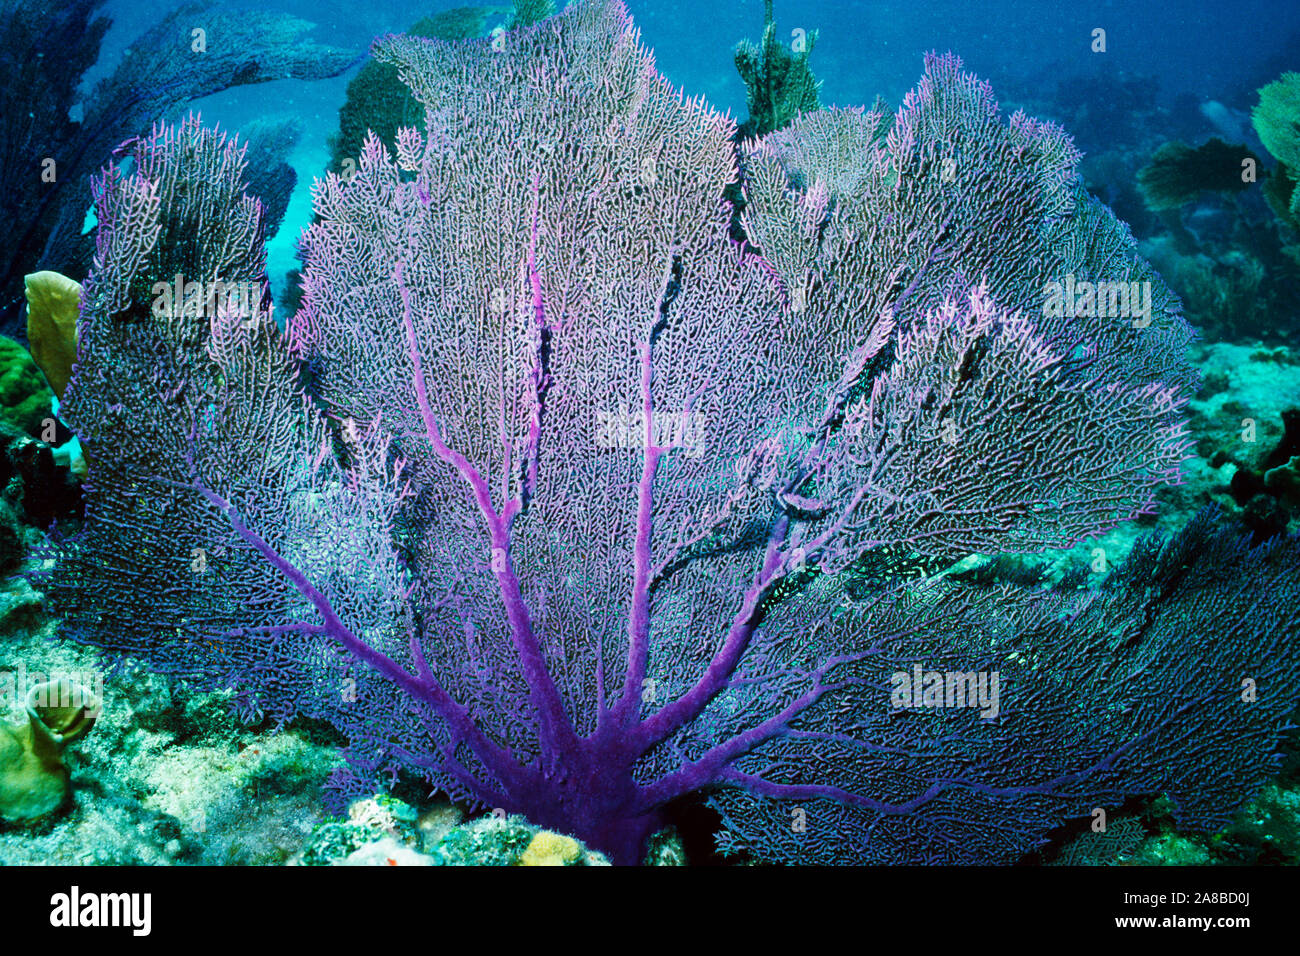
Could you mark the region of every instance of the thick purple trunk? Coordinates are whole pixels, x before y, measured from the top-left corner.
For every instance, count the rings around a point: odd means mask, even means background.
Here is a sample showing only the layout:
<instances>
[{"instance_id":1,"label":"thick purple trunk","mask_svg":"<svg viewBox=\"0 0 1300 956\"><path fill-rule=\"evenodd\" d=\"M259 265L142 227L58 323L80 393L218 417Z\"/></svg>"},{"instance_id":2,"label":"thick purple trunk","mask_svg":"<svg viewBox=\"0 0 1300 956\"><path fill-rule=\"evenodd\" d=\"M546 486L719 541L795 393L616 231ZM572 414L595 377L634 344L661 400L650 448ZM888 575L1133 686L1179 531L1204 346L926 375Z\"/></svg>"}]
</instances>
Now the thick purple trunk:
<instances>
[{"instance_id":1,"label":"thick purple trunk","mask_svg":"<svg viewBox=\"0 0 1300 956\"><path fill-rule=\"evenodd\" d=\"M531 774L510 796L515 806L506 808L524 815L533 824L573 836L589 847L604 854L616 865L638 865L643 863L647 839L666 824L658 810L644 810L644 791L637 785L627 758L584 738L578 746L561 755L553 772Z\"/></svg>"},{"instance_id":2,"label":"thick purple trunk","mask_svg":"<svg viewBox=\"0 0 1300 956\"><path fill-rule=\"evenodd\" d=\"M644 863L647 843L650 837L665 825L665 821L656 813L645 816L599 821L590 821L591 826L568 831L587 846L604 854L615 866L637 866Z\"/></svg>"}]
</instances>

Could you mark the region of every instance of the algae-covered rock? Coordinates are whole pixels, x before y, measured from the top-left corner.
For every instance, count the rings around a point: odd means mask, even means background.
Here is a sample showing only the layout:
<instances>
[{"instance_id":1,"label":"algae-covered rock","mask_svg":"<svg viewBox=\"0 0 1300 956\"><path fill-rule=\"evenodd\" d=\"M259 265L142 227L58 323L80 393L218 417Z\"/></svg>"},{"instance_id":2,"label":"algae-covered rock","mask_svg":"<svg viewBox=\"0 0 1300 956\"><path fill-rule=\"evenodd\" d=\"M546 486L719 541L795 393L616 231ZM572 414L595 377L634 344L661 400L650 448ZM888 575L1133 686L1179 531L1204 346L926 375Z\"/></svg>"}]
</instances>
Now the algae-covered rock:
<instances>
[{"instance_id":1,"label":"algae-covered rock","mask_svg":"<svg viewBox=\"0 0 1300 956\"><path fill-rule=\"evenodd\" d=\"M419 815L416 824L422 847L432 847L449 831L463 822L464 816L460 809L450 803L440 803L426 810Z\"/></svg>"},{"instance_id":2,"label":"algae-covered rock","mask_svg":"<svg viewBox=\"0 0 1300 956\"><path fill-rule=\"evenodd\" d=\"M1267 470L1263 477L1265 487L1276 497L1285 501L1294 507L1300 507L1300 456L1291 456L1286 463Z\"/></svg>"},{"instance_id":3,"label":"algae-covered rock","mask_svg":"<svg viewBox=\"0 0 1300 956\"><path fill-rule=\"evenodd\" d=\"M509 866L517 864L538 831L519 816L494 816L488 816L451 830L431 848L430 853L438 865L465 866Z\"/></svg>"},{"instance_id":4,"label":"algae-covered rock","mask_svg":"<svg viewBox=\"0 0 1300 956\"><path fill-rule=\"evenodd\" d=\"M420 815L411 806L389 795L379 794L356 801L349 805L347 819L327 821L316 827L298 862L307 866L348 865L383 865L388 858L399 859L392 851L397 846L406 851L400 858L405 862L386 865L433 865L416 861L421 840Z\"/></svg>"},{"instance_id":5,"label":"algae-covered rock","mask_svg":"<svg viewBox=\"0 0 1300 956\"><path fill-rule=\"evenodd\" d=\"M609 861L572 837L529 824L523 817L496 814L458 825L460 812L447 803L421 813L392 796L376 795L350 804L346 820L333 820L317 825L296 864L311 866L603 866Z\"/></svg>"},{"instance_id":6,"label":"algae-covered rock","mask_svg":"<svg viewBox=\"0 0 1300 956\"><path fill-rule=\"evenodd\" d=\"M610 864L603 855L589 850L573 838L533 826L521 817L495 814L449 830L429 851L435 865L468 866L602 866Z\"/></svg>"},{"instance_id":7,"label":"algae-covered rock","mask_svg":"<svg viewBox=\"0 0 1300 956\"><path fill-rule=\"evenodd\" d=\"M0 495L26 523L45 530L55 520L80 514L82 506L81 494L70 470L60 465L55 449L23 432L0 417Z\"/></svg>"},{"instance_id":8,"label":"algae-covered rock","mask_svg":"<svg viewBox=\"0 0 1300 956\"><path fill-rule=\"evenodd\" d=\"M349 854L336 864L343 866L429 866L434 865L432 858L413 849L390 836L385 836L374 842L365 844Z\"/></svg>"}]
</instances>

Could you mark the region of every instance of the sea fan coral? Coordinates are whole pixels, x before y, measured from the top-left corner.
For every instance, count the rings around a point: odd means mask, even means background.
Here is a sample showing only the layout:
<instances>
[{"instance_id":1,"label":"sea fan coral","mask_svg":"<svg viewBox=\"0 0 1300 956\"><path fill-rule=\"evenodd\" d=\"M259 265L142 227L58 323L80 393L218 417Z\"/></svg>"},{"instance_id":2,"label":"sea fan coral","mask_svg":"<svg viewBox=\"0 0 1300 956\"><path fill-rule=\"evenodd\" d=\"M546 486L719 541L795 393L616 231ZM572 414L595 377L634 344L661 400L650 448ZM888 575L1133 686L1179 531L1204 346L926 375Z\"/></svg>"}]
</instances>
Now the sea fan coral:
<instances>
[{"instance_id":1,"label":"sea fan coral","mask_svg":"<svg viewBox=\"0 0 1300 956\"><path fill-rule=\"evenodd\" d=\"M910 555L951 562L972 550L1059 548L1147 510L1186 452L1179 411L1194 384L1177 302L1133 251L1128 231L1080 189L1069 137L1019 114L1004 125L988 88L940 56L897 113L814 112L745 153L746 244L734 244L724 190L738 178L730 121L672 88L656 71L620 3L585 0L534 27L491 40L454 43L390 36L376 46L426 109L425 130L401 129L392 154L372 136L354 177L322 180L304 248L304 302L282 339L259 297L225 292L261 281L262 210L240 186L240 150L192 121L135 145L133 171L111 168L97 181L97 258L82 301L82 355L66 407L90 461L86 532L59 545L48 597L74 637L240 693L244 712L323 717L348 735L352 793L413 773L458 798L505 810L633 864L676 800L709 793L727 823L722 845L785 861L1014 861L1063 821L1140 794L1170 793L1190 826L1217 821L1257 778L1297 697L1296 543L1251 552L1201 522L1174 544L1147 543L1103 592L963 585L947 578L850 588L861 561ZM1142 314L1044 309L1047 288L1147 283Z\"/></svg>"}]
</instances>

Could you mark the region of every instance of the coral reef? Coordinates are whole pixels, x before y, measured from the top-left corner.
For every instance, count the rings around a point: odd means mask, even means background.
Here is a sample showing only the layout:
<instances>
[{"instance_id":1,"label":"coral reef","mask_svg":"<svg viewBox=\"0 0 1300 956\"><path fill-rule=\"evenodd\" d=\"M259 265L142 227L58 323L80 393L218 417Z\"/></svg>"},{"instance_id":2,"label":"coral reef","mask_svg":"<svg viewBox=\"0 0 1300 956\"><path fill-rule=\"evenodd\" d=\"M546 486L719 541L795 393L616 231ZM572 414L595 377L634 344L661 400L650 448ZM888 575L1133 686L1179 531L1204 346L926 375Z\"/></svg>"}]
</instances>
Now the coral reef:
<instances>
[{"instance_id":1,"label":"coral reef","mask_svg":"<svg viewBox=\"0 0 1300 956\"><path fill-rule=\"evenodd\" d=\"M1211 341L1254 343L1263 340L1280 342L1291 341L1296 330L1284 318L1297 300L1285 269L1280 267L1268 268L1263 260L1247 250L1211 244L1209 250L1180 251L1176 241L1165 236L1143 242L1141 249L1181 297L1188 319Z\"/></svg>"},{"instance_id":2,"label":"coral reef","mask_svg":"<svg viewBox=\"0 0 1300 956\"><path fill-rule=\"evenodd\" d=\"M579 864L584 854L582 846L573 838L547 831L541 831L535 834L518 861L519 866L569 866Z\"/></svg>"},{"instance_id":3,"label":"coral reef","mask_svg":"<svg viewBox=\"0 0 1300 956\"><path fill-rule=\"evenodd\" d=\"M1269 206L1282 224L1294 231L1300 233L1300 214L1293 208L1297 182L1295 175L1288 167L1280 163L1270 173L1264 183L1264 193ZM1295 251L1295 243L1288 246L1288 253L1295 259L1300 258Z\"/></svg>"},{"instance_id":4,"label":"coral reef","mask_svg":"<svg viewBox=\"0 0 1300 956\"><path fill-rule=\"evenodd\" d=\"M1287 461L1287 449L1295 447L1293 408L1300 403L1300 356L1285 347L1269 348L1213 342L1198 349L1197 360L1204 372L1203 387L1189 404L1189 429L1198 454L1185 465L1185 483L1164 501L1164 512L1174 519L1210 504L1225 510L1260 542L1298 528L1291 524L1296 511L1264 483L1264 474ZM1168 531L1177 525L1165 524Z\"/></svg>"},{"instance_id":5,"label":"coral reef","mask_svg":"<svg viewBox=\"0 0 1300 956\"><path fill-rule=\"evenodd\" d=\"M1055 850L1048 865L1081 866L1117 865L1142 866L1216 866L1300 865L1300 790L1297 786L1297 741L1293 731L1284 742L1287 762L1275 781L1268 783L1256 797L1238 811L1227 826L1214 833L1185 833L1178 830L1172 805L1163 796L1129 809L1128 815L1111 820L1103 832L1084 831Z\"/></svg>"},{"instance_id":6,"label":"coral reef","mask_svg":"<svg viewBox=\"0 0 1300 956\"><path fill-rule=\"evenodd\" d=\"M536 827L521 818L495 814L462 824L454 808L438 808L419 816L413 807L384 793L350 804L346 821L332 820L317 826L296 863L311 866L335 865L354 866L574 866L609 865L600 854L593 853L571 837ZM434 814L443 822L432 829L426 822Z\"/></svg>"},{"instance_id":7,"label":"coral reef","mask_svg":"<svg viewBox=\"0 0 1300 956\"><path fill-rule=\"evenodd\" d=\"M26 349L14 340L0 336L0 419L31 436L53 438L53 394L41 370Z\"/></svg>"},{"instance_id":8,"label":"coral reef","mask_svg":"<svg viewBox=\"0 0 1300 956\"><path fill-rule=\"evenodd\" d=\"M387 838L405 854L414 854L422 841L416 826L418 816L412 807L386 794L377 794L372 797L354 802L348 809L347 820L331 820L316 826L306 846L295 862L307 866L337 865L367 845L379 843Z\"/></svg>"},{"instance_id":9,"label":"coral reef","mask_svg":"<svg viewBox=\"0 0 1300 956\"><path fill-rule=\"evenodd\" d=\"M322 784L337 763L337 741L300 722L275 731L269 725L245 726L228 715L229 695L201 695L130 665L104 677L104 704L94 732L64 753L76 796L65 811L23 827L0 828L0 863L7 865L281 865L298 855L322 816ZM93 654L54 640L55 623L38 614L19 619L21 608L4 623L5 638L0 639L0 681L21 663L45 673L99 674Z\"/></svg>"},{"instance_id":10,"label":"coral reef","mask_svg":"<svg viewBox=\"0 0 1300 956\"><path fill-rule=\"evenodd\" d=\"M429 851L433 865L548 866L594 866L609 865L601 854L592 852L570 837L541 829L516 816L491 815L449 831Z\"/></svg>"},{"instance_id":11,"label":"coral reef","mask_svg":"<svg viewBox=\"0 0 1300 956\"><path fill-rule=\"evenodd\" d=\"M1257 516L1254 526L1257 536L1263 538L1286 532L1291 512L1300 505L1297 483L1297 466L1300 462L1300 408L1288 408L1282 412L1283 435L1253 468L1250 463L1238 464L1232 476L1229 489L1236 502ZM1231 456L1224 454L1210 462L1221 464L1234 461ZM1288 399L1300 403L1300 397L1293 393ZM1269 497L1276 499L1273 503L1263 499Z\"/></svg>"},{"instance_id":12,"label":"coral reef","mask_svg":"<svg viewBox=\"0 0 1300 956\"><path fill-rule=\"evenodd\" d=\"M1258 171L1258 159L1243 147L1229 146L1214 140L1194 151L1178 143L1165 144L1139 173L1138 182L1146 207L1157 211L1156 235L1142 243L1141 249L1182 297L1189 320L1214 341L1300 344L1300 324L1293 318L1300 313L1300 249L1290 232L1288 172L1283 164L1270 171ZM1269 206L1278 215L1275 221L1269 214Z\"/></svg>"},{"instance_id":13,"label":"coral reef","mask_svg":"<svg viewBox=\"0 0 1300 956\"><path fill-rule=\"evenodd\" d=\"M1141 820L1133 817L1122 817L1113 821L1103 830L1089 830L1080 834L1062 849L1048 865L1059 866L1095 866L1112 865L1130 860L1139 850L1147 838L1147 832Z\"/></svg>"},{"instance_id":14,"label":"coral reef","mask_svg":"<svg viewBox=\"0 0 1300 956\"><path fill-rule=\"evenodd\" d=\"M660 78L620 3L581 0L546 25L480 44L388 37L375 47L424 108L425 129L398 128L391 151L371 136L352 176L331 176L315 191L317 220L304 238L303 302L283 338L255 298L244 315L187 298L169 311L152 308L152 284L181 269L205 282L261 284L264 211L245 191L240 150L195 121L157 130L96 180L96 261L85 286L80 364L66 395L66 417L88 448L87 527L50 545L56 566L34 575L72 637L224 690L244 718L321 719L348 736L348 766L331 781L343 800L412 775L457 799L505 813L446 833L427 856L452 858L465 844L517 860L549 829L535 856L573 858L570 836L621 864L642 862L672 803L707 795L723 819L722 849L787 862L1011 862L1040 847L1062 823L1165 793L1181 828L1217 829L1267 776L1300 686L1300 540L1280 536L1254 549L1205 514L1177 538L1143 537L1122 568L1091 589L1075 566L1056 587L850 577L861 562L958 562L972 553L1069 547L1149 511L1188 451L1181 412L1197 386L1180 308L1109 211L1082 192L1074 146L1060 128L1017 114L1004 123L991 92L951 55L927 57L925 75L898 111L818 110L743 148L746 247L729 241L733 211L719 199L738 176L731 123ZM917 665L983 682L980 705L944 709L889 693Z\"/></svg>"}]
</instances>

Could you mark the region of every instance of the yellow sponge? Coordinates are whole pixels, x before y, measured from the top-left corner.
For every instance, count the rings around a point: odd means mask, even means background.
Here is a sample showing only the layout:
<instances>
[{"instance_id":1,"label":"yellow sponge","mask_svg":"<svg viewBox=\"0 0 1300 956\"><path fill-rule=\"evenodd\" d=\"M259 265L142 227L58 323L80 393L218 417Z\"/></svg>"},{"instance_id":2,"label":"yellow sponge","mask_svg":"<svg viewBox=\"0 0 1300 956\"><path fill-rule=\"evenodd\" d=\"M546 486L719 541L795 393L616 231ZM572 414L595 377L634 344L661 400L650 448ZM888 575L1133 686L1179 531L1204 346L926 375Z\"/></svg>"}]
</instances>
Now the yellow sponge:
<instances>
[{"instance_id":1,"label":"yellow sponge","mask_svg":"<svg viewBox=\"0 0 1300 956\"><path fill-rule=\"evenodd\" d=\"M57 397L62 399L69 380L77 349L77 335L76 326L82 289L79 283L56 272L44 271L24 276L28 308L27 331L32 357L44 373Z\"/></svg>"},{"instance_id":2,"label":"yellow sponge","mask_svg":"<svg viewBox=\"0 0 1300 956\"><path fill-rule=\"evenodd\" d=\"M517 863L521 866L563 866L576 864L582 853L581 844L573 838L553 832L543 830L536 834Z\"/></svg>"},{"instance_id":3,"label":"yellow sponge","mask_svg":"<svg viewBox=\"0 0 1300 956\"><path fill-rule=\"evenodd\" d=\"M86 734L96 721L101 705L98 696L67 678L37 684L29 691L25 711L17 721L11 721L5 713L0 713L0 820L25 825L52 814L63 805L71 791L70 775L63 759L65 746Z\"/></svg>"}]
</instances>

